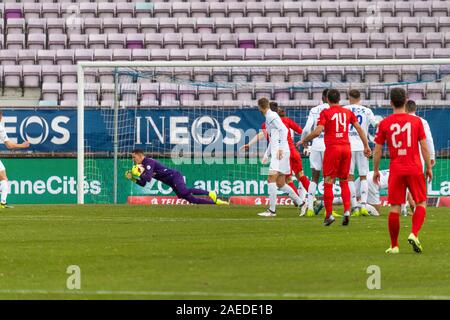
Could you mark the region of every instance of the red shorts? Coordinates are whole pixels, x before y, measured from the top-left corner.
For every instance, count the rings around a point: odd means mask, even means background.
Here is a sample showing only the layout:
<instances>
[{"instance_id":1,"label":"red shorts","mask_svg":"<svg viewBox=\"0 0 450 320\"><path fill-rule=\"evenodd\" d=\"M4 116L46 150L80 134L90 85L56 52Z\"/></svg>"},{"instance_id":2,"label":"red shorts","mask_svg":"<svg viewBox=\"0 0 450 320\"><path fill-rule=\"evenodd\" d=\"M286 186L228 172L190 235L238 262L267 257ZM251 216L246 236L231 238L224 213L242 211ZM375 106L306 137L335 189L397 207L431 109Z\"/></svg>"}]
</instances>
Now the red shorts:
<instances>
[{"instance_id":1,"label":"red shorts","mask_svg":"<svg viewBox=\"0 0 450 320\"><path fill-rule=\"evenodd\" d=\"M408 189L416 203L424 202L427 199L425 178L423 173L410 175L397 175L391 170L388 183L388 202L392 205L397 205L404 204L406 200L406 190Z\"/></svg>"},{"instance_id":2,"label":"red shorts","mask_svg":"<svg viewBox=\"0 0 450 320\"><path fill-rule=\"evenodd\" d=\"M292 152L291 150L290 156L290 160L291 174L296 174L302 171L303 170L302 165L302 160L300 155L298 151L296 149L295 152Z\"/></svg>"},{"instance_id":3,"label":"red shorts","mask_svg":"<svg viewBox=\"0 0 450 320\"><path fill-rule=\"evenodd\" d=\"M323 168L323 176L326 177L336 178L343 179L347 179L349 175L349 172L352 158L350 145L335 145L333 146L327 147L324 153Z\"/></svg>"}]
</instances>

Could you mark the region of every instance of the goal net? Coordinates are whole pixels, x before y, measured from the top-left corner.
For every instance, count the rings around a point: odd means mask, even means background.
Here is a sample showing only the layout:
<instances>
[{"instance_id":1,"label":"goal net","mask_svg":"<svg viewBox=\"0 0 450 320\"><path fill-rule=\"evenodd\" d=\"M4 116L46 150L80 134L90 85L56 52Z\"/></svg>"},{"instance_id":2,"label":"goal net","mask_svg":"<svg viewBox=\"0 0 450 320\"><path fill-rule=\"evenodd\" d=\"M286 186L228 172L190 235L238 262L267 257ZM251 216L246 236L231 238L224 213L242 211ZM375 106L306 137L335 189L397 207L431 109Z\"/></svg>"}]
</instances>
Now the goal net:
<instances>
[{"instance_id":1,"label":"goal net","mask_svg":"<svg viewBox=\"0 0 450 320\"><path fill-rule=\"evenodd\" d=\"M450 60L409 60L269 61L113 62L83 62L79 64L78 149L78 203L168 203L174 195L170 188L157 181L153 181L142 188L126 180L123 173L132 167L131 153L132 149L142 149L145 154L182 173L189 186L219 191L221 196L234 199L234 203L264 204L267 193L267 165L261 165L261 159L267 146L266 138L261 139L247 150L242 148L259 133L264 119L257 109L257 99L264 97L277 102L293 120L303 127L311 108L321 103L322 91L326 88L335 88L341 91L341 104L347 104L349 89L359 89L362 99L361 104L371 108L379 119L390 114L389 89L395 87L404 87L417 105L417 114L429 122L433 134L436 153L435 179L429 187L429 195L434 197L450 195L449 185L450 109ZM303 165L306 176L311 176L309 158L303 155ZM94 192L88 192L93 184L101 186ZM300 141L300 135L294 135L294 141ZM387 169L387 160L383 161L382 167ZM369 133L373 140L374 127ZM319 183L319 197L323 190Z\"/></svg>"}]
</instances>

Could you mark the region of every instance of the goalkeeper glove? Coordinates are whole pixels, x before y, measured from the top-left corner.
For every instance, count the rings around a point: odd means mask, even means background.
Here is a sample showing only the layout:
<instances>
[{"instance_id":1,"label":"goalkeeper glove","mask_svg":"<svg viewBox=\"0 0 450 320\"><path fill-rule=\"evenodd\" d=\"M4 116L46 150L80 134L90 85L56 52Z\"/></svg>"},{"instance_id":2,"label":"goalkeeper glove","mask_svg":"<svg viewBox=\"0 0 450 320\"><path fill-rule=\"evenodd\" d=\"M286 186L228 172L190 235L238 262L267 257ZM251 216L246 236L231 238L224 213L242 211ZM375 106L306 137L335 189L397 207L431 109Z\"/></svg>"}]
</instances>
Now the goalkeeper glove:
<instances>
[{"instance_id":1,"label":"goalkeeper glove","mask_svg":"<svg viewBox=\"0 0 450 320\"><path fill-rule=\"evenodd\" d=\"M129 180L130 180L135 183L137 180L138 179L134 178L131 170L127 170L125 173L125 178Z\"/></svg>"}]
</instances>

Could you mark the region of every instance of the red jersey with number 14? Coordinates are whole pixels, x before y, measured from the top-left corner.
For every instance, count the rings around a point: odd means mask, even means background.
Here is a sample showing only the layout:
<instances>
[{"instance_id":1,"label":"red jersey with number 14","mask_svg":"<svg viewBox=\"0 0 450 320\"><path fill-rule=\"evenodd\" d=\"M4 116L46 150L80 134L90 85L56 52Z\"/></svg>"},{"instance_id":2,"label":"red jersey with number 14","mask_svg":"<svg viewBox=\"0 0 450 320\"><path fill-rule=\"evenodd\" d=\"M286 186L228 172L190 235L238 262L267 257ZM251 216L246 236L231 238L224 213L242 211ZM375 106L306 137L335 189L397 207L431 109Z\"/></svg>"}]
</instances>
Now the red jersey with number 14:
<instances>
[{"instance_id":1,"label":"red jersey with number 14","mask_svg":"<svg viewBox=\"0 0 450 320\"><path fill-rule=\"evenodd\" d=\"M401 175L406 174L418 174L423 173L421 158L419 151L419 141L426 138L425 131L421 119L418 117L404 113L399 114L393 114L387 117L380 122L375 139L375 143L383 145L386 140L388 145L390 156L390 173L394 172Z\"/></svg>"},{"instance_id":2,"label":"red jersey with number 14","mask_svg":"<svg viewBox=\"0 0 450 320\"><path fill-rule=\"evenodd\" d=\"M324 109L320 114L318 120L317 125L320 125L324 126L324 140L326 148L335 145L350 145L348 134L350 124L354 124L358 120L353 112L338 105L331 105L328 109Z\"/></svg>"}]
</instances>

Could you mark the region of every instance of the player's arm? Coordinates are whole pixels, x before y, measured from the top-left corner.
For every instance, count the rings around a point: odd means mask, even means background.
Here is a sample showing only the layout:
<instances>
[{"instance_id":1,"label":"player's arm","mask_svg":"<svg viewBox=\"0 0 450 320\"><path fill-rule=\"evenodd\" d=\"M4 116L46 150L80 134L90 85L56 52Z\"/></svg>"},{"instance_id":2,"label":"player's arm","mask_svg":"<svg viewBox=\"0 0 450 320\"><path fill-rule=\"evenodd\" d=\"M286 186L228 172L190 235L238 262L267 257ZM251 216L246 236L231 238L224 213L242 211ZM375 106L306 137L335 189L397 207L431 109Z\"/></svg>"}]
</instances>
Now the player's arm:
<instances>
[{"instance_id":1,"label":"player's arm","mask_svg":"<svg viewBox=\"0 0 450 320\"><path fill-rule=\"evenodd\" d=\"M25 149L29 147L30 145L31 144L27 141L23 141L25 142L19 144L17 143L12 142L11 140L6 140L8 141L4 141L5 146L9 149Z\"/></svg>"},{"instance_id":2,"label":"player's arm","mask_svg":"<svg viewBox=\"0 0 450 320\"><path fill-rule=\"evenodd\" d=\"M426 175L429 182L431 182L433 177L432 168L430 157L430 154L428 149L427 140L425 139L423 139L419 141L420 146L423 158L425 162L426 170Z\"/></svg>"},{"instance_id":3,"label":"player's arm","mask_svg":"<svg viewBox=\"0 0 450 320\"><path fill-rule=\"evenodd\" d=\"M301 140L302 140L310 133L311 133L312 128L314 124L314 119L310 114L307 119L307 121L302 131L301 138ZM302 141L300 141L295 145L300 146L298 145L302 144Z\"/></svg>"},{"instance_id":4,"label":"player's arm","mask_svg":"<svg viewBox=\"0 0 450 320\"><path fill-rule=\"evenodd\" d=\"M272 123L272 124L275 129L271 133L270 141L269 146L270 146L271 154L276 154L278 159L282 159L283 155L283 150L280 149L280 139L284 130L288 130L287 129L283 122L282 122L280 118L275 118Z\"/></svg>"},{"instance_id":5,"label":"player's arm","mask_svg":"<svg viewBox=\"0 0 450 320\"><path fill-rule=\"evenodd\" d=\"M255 144L259 141L264 138L264 133L265 132L261 131L251 139L248 144L244 144L240 149L241 151L244 150L249 150L250 146L254 145Z\"/></svg>"},{"instance_id":6,"label":"player's arm","mask_svg":"<svg viewBox=\"0 0 450 320\"><path fill-rule=\"evenodd\" d=\"M289 119L288 123L289 125L289 129L291 129L296 133L300 135L302 134L303 130L295 121L289 118L287 119Z\"/></svg>"},{"instance_id":7,"label":"player's arm","mask_svg":"<svg viewBox=\"0 0 450 320\"><path fill-rule=\"evenodd\" d=\"M373 166L374 170L373 177L373 182L377 185L379 185L380 175L379 168L382 155L382 145L377 143L375 146L373 154Z\"/></svg>"},{"instance_id":8,"label":"player's arm","mask_svg":"<svg viewBox=\"0 0 450 320\"><path fill-rule=\"evenodd\" d=\"M430 128L428 122L425 122L424 128L426 137L426 142L428 147L430 158L431 165L434 166L435 162L435 151L434 142Z\"/></svg>"},{"instance_id":9,"label":"player's arm","mask_svg":"<svg viewBox=\"0 0 450 320\"><path fill-rule=\"evenodd\" d=\"M369 146L367 137L364 131L358 122L359 121L356 121L352 123L352 124L356 130L359 136L363 143L364 147L364 154L366 157L370 157L371 153L371 150Z\"/></svg>"},{"instance_id":10,"label":"player's arm","mask_svg":"<svg viewBox=\"0 0 450 320\"><path fill-rule=\"evenodd\" d=\"M324 130L324 126L322 125L317 125L317 127L309 134L304 138L302 139L300 143L304 145L311 141L315 138L319 136L323 131Z\"/></svg>"}]
</instances>

